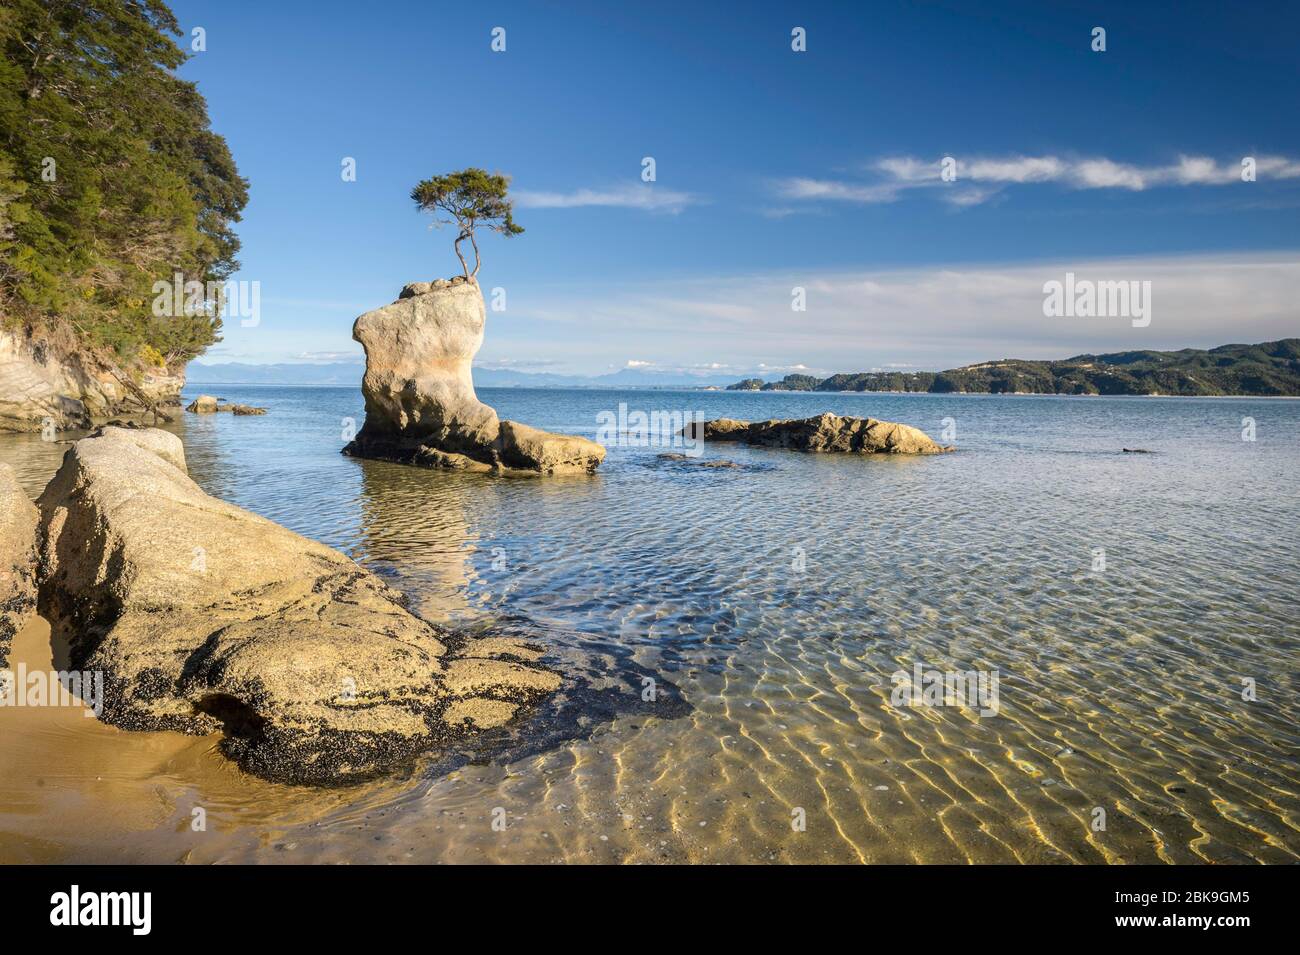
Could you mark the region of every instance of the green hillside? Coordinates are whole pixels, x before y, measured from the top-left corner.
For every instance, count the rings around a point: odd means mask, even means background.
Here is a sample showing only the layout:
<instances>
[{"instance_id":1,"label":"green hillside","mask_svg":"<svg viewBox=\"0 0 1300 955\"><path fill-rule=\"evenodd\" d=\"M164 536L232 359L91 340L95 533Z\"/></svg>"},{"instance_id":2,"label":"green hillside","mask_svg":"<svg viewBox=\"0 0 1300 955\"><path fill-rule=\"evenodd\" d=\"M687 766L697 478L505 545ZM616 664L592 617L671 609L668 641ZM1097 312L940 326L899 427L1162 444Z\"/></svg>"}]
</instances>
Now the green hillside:
<instances>
[{"instance_id":1,"label":"green hillside","mask_svg":"<svg viewBox=\"0 0 1300 955\"><path fill-rule=\"evenodd\" d=\"M1079 356L1059 361L1005 359L939 372L880 372L833 375L824 379L794 374L774 383L751 378L729 386L728 390L903 392L1008 394L1013 393L1065 394L1069 395L1300 396L1300 338L1255 344L1229 344L1207 350L1187 349L1169 352L1135 351Z\"/></svg>"}]
</instances>

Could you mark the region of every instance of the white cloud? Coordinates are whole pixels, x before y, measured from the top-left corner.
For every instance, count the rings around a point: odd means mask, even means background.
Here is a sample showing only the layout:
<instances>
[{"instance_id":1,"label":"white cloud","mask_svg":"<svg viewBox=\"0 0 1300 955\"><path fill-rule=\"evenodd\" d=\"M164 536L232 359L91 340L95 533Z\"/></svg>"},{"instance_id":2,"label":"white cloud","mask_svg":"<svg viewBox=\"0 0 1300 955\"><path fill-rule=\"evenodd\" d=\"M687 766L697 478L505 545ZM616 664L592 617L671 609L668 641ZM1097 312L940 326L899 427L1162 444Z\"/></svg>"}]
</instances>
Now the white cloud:
<instances>
[{"instance_id":1,"label":"white cloud","mask_svg":"<svg viewBox=\"0 0 1300 955\"><path fill-rule=\"evenodd\" d=\"M1227 183L1240 179L1241 167L1220 167L1216 161L1211 158L1183 156L1174 170L1174 176L1180 184L1218 184Z\"/></svg>"},{"instance_id":2,"label":"white cloud","mask_svg":"<svg viewBox=\"0 0 1300 955\"><path fill-rule=\"evenodd\" d=\"M838 181L798 177L777 181L778 194L791 199L820 199L843 200L872 203L892 201L898 197L901 188L893 184L865 185L850 184Z\"/></svg>"},{"instance_id":3,"label":"white cloud","mask_svg":"<svg viewBox=\"0 0 1300 955\"><path fill-rule=\"evenodd\" d=\"M1061 358L1082 353L1145 348L1170 349L1273 340L1300 334L1295 304L1300 298L1300 251L1250 256L1199 256L1101 260L1064 260L1048 263L844 272L789 272L690 279L663 278L647 284L565 285L550 288L538 307L566 311L573 321L549 327L543 337L521 327L518 340L489 334L484 352L518 353L523 349L576 371L595 372L611 367L735 369L737 380L755 372L764 378L796 373L852 372L875 368L937 369L997 358ZM1044 282L1063 279L1068 270L1080 279L1151 281L1152 321L1147 328L1134 328L1128 319L1046 318L1042 311ZM807 311L791 311L791 287L807 289ZM639 357L625 365L628 353Z\"/></svg>"},{"instance_id":4,"label":"white cloud","mask_svg":"<svg viewBox=\"0 0 1300 955\"><path fill-rule=\"evenodd\" d=\"M492 370L509 370L547 368L559 364L557 360L500 358L490 361L474 361L474 367L480 367Z\"/></svg>"},{"instance_id":5,"label":"white cloud","mask_svg":"<svg viewBox=\"0 0 1300 955\"><path fill-rule=\"evenodd\" d=\"M297 360L313 363L330 363L342 361L352 361L364 357L360 347L343 351L306 351L298 353Z\"/></svg>"},{"instance_id":6,"label":"white cloud","mask_svg":"<svg viewBox=\"0 0 1300 955\"><path fill-rule=\"evenodd\" d=\"M1070 171L1074 184L1086 188L1123 188L1131 190L1141 190L1147 187L1149 179L1146 173L1137 167L1113 162L1107 159L1082 160L1074 164Z\"/></svg>"},{"instance_id":7,"label":"white cloud","mask_svg":"<svg viewBox=\"0 0 1300 955\"><path fill-rule=\"evenodd\" d=\"M996 188L982 188L966 186L960 186L953 189L943 191L942 198L950 204L959 207L973 206L981 204L997 195L1000 190Z\"/></svg>"},{"instance_id":8,"label":"white cloud","mask_svg":"<svg viewBox=\"0 0 1300 955\"><path fill-rule=\"evenodd\" d=\"M1219 185L1241 183L1241 158L1220 162L1210 157L1182 155L1172 164L1145 166L1119 162L1103 157L1068 159L1052 155L1018 156L956 158L956 181L946 183L942 177L942 159L924 160L914 157L892 157L879 160L868 167L878 177L867 182L794 176L774 181L773 192L786 199L810 201L842 201L862 203L894 202L915 189L928 189L932 195L958 207L979 205L998 195L1007 186L1055 182L1079 189L1120 189L1139 192L1153 187ZM1300 178L1300 160L1276 156L1255 157L1258 180Z\"/></svg>"},{"instance_id":9,"label":"white cloud","mask_svg":"<svg viewBox=\"0 0 1300 955\"><path fill-rule=\"evenodd\" d=\"M958 163L959 172L972 179L979 181L1006 183L1022 183L1050 181L1061 177L1066 164L1056 157L1025 157L1020 156L1007 159L976 159L965 165Z\"/></svg>"},{"instance_id":10,"label":"white cloud","mask_svg":"<svg viewBox=\"0 0 1300 955\"><path fill-rule=\"evenodd\" d=\"M554 192L519 190L514 195L514 202L522 208L546 209L551 208L609 207L633 208L647 211L677 214L688 206L698 202L699 198L689 193L661 188L652 184L630 184L606 189L583 188L570 192Z\"/></svg>"},{"instance_id":11,"label":"white cloud","mask_svg":"<svg viewBox=\"0 0 1300 955\"><path fill-rule=\"evenodd\" d=\"M1284 179L1300 178L1300 160L1295 160L1282 157L1257 157L1257 172L1268 177Z\"/></svg>"},{"instance_id":12,"label":"white cloud","mask_svg":"<svg viewBox=\"0 0 1300 955\"><path fill-rule=\"evenodd\" d=\"M913 183L940 179L940 162L928 162L913 158L887 158L876 162L875 167L898 182Z\"/></svg>"}]
</instances>

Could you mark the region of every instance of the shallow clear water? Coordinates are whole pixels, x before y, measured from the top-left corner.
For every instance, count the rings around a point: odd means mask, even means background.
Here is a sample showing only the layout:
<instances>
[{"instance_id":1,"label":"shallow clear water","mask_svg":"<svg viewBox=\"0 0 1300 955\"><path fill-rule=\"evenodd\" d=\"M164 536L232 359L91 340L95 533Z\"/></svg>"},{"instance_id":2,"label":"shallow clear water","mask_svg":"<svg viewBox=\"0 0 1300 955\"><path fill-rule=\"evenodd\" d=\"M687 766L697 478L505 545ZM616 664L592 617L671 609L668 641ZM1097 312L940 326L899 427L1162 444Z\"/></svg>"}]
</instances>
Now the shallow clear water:
<instances>
[{"instance_id":1,"label":"shallow clear water","mask_svg":"<svg viewBox=\"0 0 1300 955\"><path fill-rule=\"evenodd\" d=\"M937 438L952 417L959 453L922 459L812 455L710 443L703 458L735 461L735 469L659 459L665 448L614 447L595 477L535 479L446 474L342 457L347 421L364 417L358 390L224 387L221 396L271 409L265 418L184 415L178 423L194 478L208 491L347 552L409 594L417 610L451 625L481 626L505 619L552 646L558 665L645 670L662 682L662 715L591 716L576 737L515 760L323 793L259 783L226 765L210 740L129 733L47 714L0 712L0 859L258 861L1295 862L1300 856L1298 653L1300 649L1300 401L1235 399L1163 399L480 390L503 417L593 437L600 412L628 408L758 419L833 411L912 423ZM931 669L999 671L999 711L891 705L891 674L918 664ZM64 449L27 436L0 436L0 459L14 464L35 496ZM207 811L207 831L192 831L193 808ZM1256 441L1242 441L1243 417L1255 419ZM1255 681L1257 700L1242 700L1244 678Z\"/></svg>"}]
</instances>

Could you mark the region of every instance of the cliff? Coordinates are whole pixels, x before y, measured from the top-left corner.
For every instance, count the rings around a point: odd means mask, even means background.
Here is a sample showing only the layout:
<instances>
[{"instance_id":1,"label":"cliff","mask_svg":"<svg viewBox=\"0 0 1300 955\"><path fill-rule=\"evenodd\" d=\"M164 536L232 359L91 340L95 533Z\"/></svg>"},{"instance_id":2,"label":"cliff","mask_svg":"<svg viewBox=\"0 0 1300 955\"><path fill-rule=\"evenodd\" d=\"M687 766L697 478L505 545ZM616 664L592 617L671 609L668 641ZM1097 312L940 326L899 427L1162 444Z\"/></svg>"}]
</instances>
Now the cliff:
<instances>
[{"instance_id":1,"label":"cliff","mask_svg":"<svg viewBox=\"0 0 1300 955\"><path fill-rule=\"evenodd\" d=\"M91 359L86 351L56 343L51 338L0 328L0 431L41 431L48 419L56 430L89 427L93 419L145 412L149 404L164 407L177 406L185 380L183 371L143 365L128 369Z\"/></svg>"}]
</instances>

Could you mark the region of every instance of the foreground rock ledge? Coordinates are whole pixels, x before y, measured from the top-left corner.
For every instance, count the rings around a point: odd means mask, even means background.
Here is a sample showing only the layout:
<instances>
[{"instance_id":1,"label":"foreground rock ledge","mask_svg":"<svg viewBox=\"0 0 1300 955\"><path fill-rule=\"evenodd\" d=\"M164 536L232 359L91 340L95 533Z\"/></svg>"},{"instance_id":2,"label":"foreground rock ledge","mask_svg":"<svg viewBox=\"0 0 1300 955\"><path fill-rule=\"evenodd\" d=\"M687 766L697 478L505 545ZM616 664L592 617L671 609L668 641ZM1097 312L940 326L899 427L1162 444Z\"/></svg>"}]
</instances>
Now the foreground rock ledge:
<instances>
[{"instance_id":1,"label":"foreground rock ledge","mask_svg":"<svg viewBox=\"0 0 1300 955\"><path fill-rule=\"evenodd\" d=\"M478 400L472 383L471 362L483 343L486 309L476 281L460 279L408 284L395 302L358 317L352 335L366 350L366 369L363 381L366 413L365 425L343 452L350 455L442 469L543 474L590 473L604 460L605 448L582 437L553 434L513 422L499 420L495 410Z\"/></svg>"},{"instance_id":2,"label":"foreground rock ledge","mask_svg":"<svg viewBox=\"0 0 1300 955\"><path fill-rule=\"evenodd\" d=\"M36 590L35 586L37 511L18 482L15 473L8 465L0 464L0 667L7 666L12 639L36 608Z\"/></svg>"},{"instance_id":3,"label":"foreground rock ledge","mask_svg":"<svg viewBox=\"0 0 1300 955\"><path fill-rule=\"evenodd\" d=\"M869 418L849 417L825 413L808 419L772 420L753 423L725 418L688 426L683 432L708 441L735 441L754 445L812 452L920 454L936 454L954 451L955 447L939 445L923 432L907 425Z\"/></svg>"},{"instance_id":4,"label":"foreground rock ledge","mask_svg":"<svg viewBox=\"0 0 1300 955\"><path fill-rule=\"evenodd\" d=\"M533 663L539 648L493 641L477 653L473 641L453 653L440 630L404 609L399 594L343 555L240 508L210 497L188 477L181 442L167 431L106 428L74 445L39 500L42 529L40 607L68 644L72 667L105 672L105 721L129 729L226 733L222 749L249 771L276 781L323 784L355 781L405 763L421 752L464 742L515 717L519 709L561 686L558 675Z\"/></svg>"}]
</instances>

